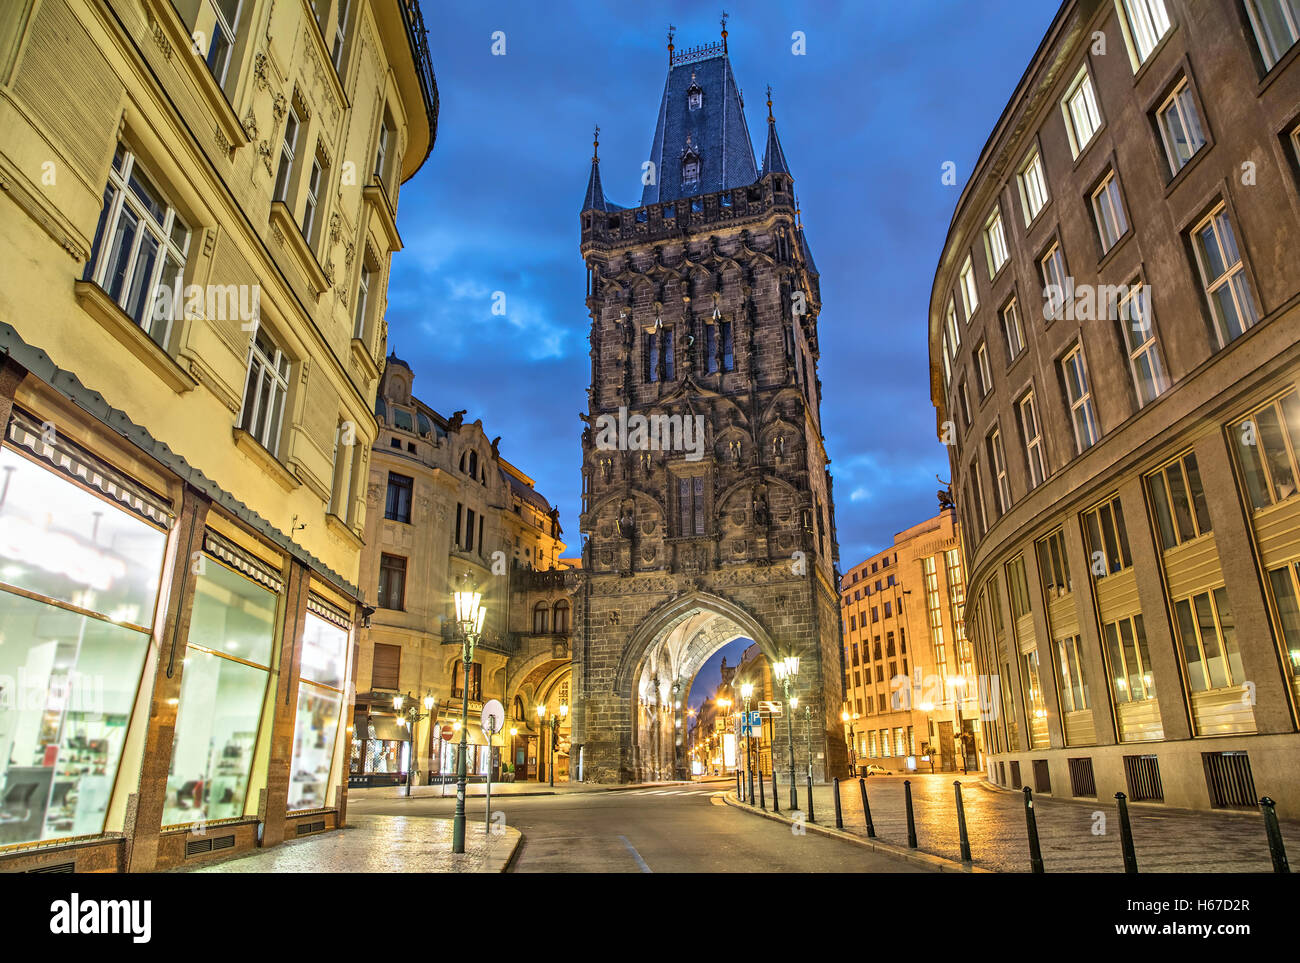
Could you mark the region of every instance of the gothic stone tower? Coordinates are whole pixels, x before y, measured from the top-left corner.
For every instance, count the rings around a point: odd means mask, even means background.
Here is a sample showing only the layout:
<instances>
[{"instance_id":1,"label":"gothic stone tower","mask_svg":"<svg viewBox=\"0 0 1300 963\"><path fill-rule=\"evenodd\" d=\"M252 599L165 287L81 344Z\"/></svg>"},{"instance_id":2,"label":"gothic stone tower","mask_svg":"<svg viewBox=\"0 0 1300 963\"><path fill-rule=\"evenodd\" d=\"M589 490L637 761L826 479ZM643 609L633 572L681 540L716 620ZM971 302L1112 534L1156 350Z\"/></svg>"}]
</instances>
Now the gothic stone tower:
<instances>
[{"instance_id":1,"label":"gothic stone tower","mask_svg":"<svg viewBox=\"0 0 1300 963\"><path fill-rule=\"evenodd\" d=\"M685 710L694 673L719 648L740 637L754 640L768 660L799 655L796 752L802 772L809 728L817 778L843 772L848 760L840 722L842 666L831 477L820 427L817 320L820 303L818 277L798 218L791 176L769 107L763 170L758 170L723 31L723 42L674 54L670 35L668 72L639 207L622 208L605 200L596 155L581 216L581 252L588 268L591 374L583 447L584 576L579 594L574 653L573 751L587 781L611 782L686 776ZM703 424L703 439L637 435L636 416L680 416L684 426ZM784 724L775 727L782 771L787 760ZM613 443L610 427L620 417L632 429Z\"/></svg>"}]
</instances>

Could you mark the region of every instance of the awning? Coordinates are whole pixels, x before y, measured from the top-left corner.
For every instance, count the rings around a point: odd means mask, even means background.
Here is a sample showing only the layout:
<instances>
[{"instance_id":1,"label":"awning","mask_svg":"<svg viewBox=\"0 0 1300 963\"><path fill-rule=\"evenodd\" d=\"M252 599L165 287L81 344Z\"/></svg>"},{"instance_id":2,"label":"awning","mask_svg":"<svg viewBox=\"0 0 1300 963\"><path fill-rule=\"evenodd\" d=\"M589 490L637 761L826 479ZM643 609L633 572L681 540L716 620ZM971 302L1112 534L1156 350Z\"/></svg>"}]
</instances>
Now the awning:
<instances>
[{"instance_id":1,"label":"awning","mask_svg":"<svg viewBox=\"0 0 1300 963\"><path fill-rule=\"evenodd\" d=\"M371 714L369 718L368 733L367 738L372 740L389 741L407 741L407 730L397 724L396 716L375 715Z\"/></svg>"}]
</instances>

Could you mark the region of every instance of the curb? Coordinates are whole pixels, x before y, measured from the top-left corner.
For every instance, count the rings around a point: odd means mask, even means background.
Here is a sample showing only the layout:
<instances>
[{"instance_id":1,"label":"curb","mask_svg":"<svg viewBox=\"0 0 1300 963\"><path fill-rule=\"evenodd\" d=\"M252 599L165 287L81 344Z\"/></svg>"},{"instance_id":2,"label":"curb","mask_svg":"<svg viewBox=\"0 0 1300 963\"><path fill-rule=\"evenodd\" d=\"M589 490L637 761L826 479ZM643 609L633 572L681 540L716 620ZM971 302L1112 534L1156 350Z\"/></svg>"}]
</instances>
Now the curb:
<instances>
[{"instance_id":1,"label":"curb","mask_svg":"<svg viewBox=\"0 0 1300 963\"><path fill-rule=\"evenodd\" d=\"M516 830L517 836L511 851L498 873L503 874L509 872L516 858L524 840L524 835L522 831Z\"/></svg>"},{"instance_id":2,"label":"curb","mask_svg":"<svg viewBox=\"0 0 1300 963\"><path fill-rule=\"evenodd\" d=\"M934 855L859 836L845 831L823 826L806 820L804 827L826 837L838 839L856 844L864 848L942 872L973 874L987 874L993 871ZM739 801L734 791L730 791L723 798L726 804L748 813L761 816L788 825L793 825L794 820L782 815L755 808Z\"/></svg>"}]
</instances>

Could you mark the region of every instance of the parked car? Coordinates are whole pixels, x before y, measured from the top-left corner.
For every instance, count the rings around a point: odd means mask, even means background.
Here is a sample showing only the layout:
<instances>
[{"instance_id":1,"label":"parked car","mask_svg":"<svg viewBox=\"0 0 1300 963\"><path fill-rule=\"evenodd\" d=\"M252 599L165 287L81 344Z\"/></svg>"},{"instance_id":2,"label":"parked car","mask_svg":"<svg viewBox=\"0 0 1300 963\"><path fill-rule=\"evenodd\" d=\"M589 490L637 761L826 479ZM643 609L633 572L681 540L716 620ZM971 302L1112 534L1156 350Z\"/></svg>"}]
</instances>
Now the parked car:
<instances>
[{"instance_id":1,"label":"parked car","mask_svg":"<svg viewBox=\"0 0 1300 963\"><path fill-rule=\"evenodd\" d=\"M876 764L871 764L863 767L862 771L865 776L878 775L891 775L892 771Z\"/></svg>"}]
</instances>

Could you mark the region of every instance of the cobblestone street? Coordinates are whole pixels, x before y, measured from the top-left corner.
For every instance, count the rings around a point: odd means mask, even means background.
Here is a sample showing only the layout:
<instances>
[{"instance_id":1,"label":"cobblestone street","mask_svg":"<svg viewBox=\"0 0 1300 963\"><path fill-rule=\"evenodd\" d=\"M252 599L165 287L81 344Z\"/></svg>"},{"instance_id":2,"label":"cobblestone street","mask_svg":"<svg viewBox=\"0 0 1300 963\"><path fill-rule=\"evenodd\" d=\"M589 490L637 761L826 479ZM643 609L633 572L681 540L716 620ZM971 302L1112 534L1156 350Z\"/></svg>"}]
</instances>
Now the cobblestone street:
<instances>
[{"instance_id":1,"label":"cobblestone street","mask_svg":"<svg viewBox=\"0 0 1300 963\"><path fill-rule=\"evenodd\" d=\"M1257 813L1210 813L1172 812L1131 804L1129 808L1139 872L1272 872L1262 816ZM1045 872L1123 872L1118 816L1114 800L1078 802L1035 795L1034 803ZM962 776L963 801L974 866L1000 872L1029 872L1029 856L1022 794L993 788L977 775ZM960 859L952 773L910 776L919 850L955 860ZM872 776L866 783L877 839L905 847L907 839L903 776ZM866 831L857 780L841 784L844 830L865 836ZM815 821L824 826L834 826L834 807L831 786L815 786ZM1300 824L1283 822L1282 831L1291 861L1300 853ZM788 814L789 791L785 772L778 772L782 811ZM1094 835L1094 812L1105 813L1104 833ZM806 785L799 785L800 807L806 806ZM771 807L771 786L768 782L766 798Z\"/></svg>"}]
</instances>

